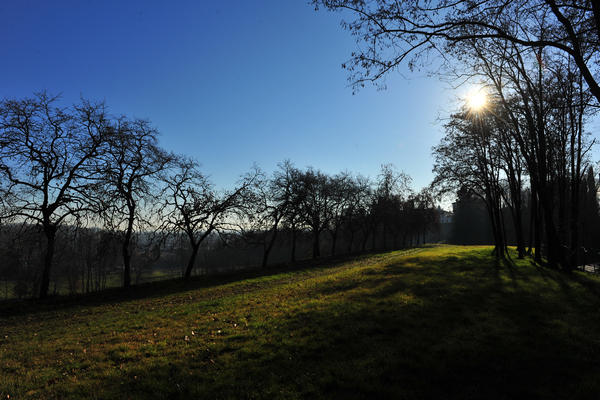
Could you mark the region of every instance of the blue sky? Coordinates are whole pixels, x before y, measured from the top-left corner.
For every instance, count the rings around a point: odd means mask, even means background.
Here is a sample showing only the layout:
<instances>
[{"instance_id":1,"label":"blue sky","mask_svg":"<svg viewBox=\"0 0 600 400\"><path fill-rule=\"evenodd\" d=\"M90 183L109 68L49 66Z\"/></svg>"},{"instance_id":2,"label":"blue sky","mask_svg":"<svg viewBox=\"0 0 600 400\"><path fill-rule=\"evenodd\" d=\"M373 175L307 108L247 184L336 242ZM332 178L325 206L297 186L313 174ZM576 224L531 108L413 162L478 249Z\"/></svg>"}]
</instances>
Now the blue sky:
<instances>
[{"instance_id":1,"label":"blue sky","mask_svg":"<svg viewBox=\"0 0 600 400\"><path fill-rule=\"evenodd\" d=\"M255 162L267 171L273 170L279 161L290 159L299 167L312 166L332 174L345 169L375 178L382 163L391 163L412 176L415 189L427 185L432 178L430 150L441 138L442 128L436 118L446 115L456 104L456 93L437 79L406 71L389 77L384 91L369 87L353 95L342 66L356 46L353 37L339 26L342 14L317 11L305 0L157 1L0 1L0 43L2 50L0 97L24 97L42 89L61 94L65 102L72 103L82 97L105 100L111 113L150 119L160 132L163 148L195 157L218 186L230 186Z\"/></svg>"}]
</instances>

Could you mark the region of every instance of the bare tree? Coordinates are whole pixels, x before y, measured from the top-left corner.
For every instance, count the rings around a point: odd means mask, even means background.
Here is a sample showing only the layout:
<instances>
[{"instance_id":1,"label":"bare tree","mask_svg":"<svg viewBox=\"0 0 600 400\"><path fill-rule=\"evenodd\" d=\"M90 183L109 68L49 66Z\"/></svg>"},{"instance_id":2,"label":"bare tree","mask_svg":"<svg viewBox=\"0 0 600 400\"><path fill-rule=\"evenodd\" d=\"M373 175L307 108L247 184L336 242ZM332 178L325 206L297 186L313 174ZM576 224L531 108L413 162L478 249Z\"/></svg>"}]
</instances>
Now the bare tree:
<instances>
[{"instance_id":1,"label":"bare tree","mask_svg":"<svg viewBox=\"0 0 600 400\"><path fill-rule=\"evenodd\" d=\"M439 192L456 191L460 188L465 188L479 197L485 202L492 226L495 243L494 253L499 258L503 258L507 252L501 206L502 196L502 190L500 184L500 158L497 149L497 137L493 117L487 114L473 115L464 112L455 115L446 126L446 135L438 146L434 147L433 151L435 159L434 164L435 179L433 184Z\"/></svg>"},{"instance_id":2,"label":"bare tree","mask_svg":"<svg viewBox=\"0 0 600 400\"><path fill-rule=\"evenodd\" d=\"M222 193L217 192L204 174L200 172L198 165L194 160L183 158L176 161L176 167L163 180L164 188L162 196L163 200L161 211L162 220L161 229L175 233L183 233L187 237L191 251L184 274L184 279L190 280L200 246L213 232L220 233L234 226L233 222L227 219L234 216L235 210L243 205L247 192L257 178L256 174L251 173L244 178L238 187L233 190Z\"/></svg>"},{"instance_id":3,"label":"bare tree","mask_svg":"<svg viewBox=\"0 0 600 400\"><path fill-rule=\"evenodd\" d=\"M353 179L349 172L345 171L330 177L331 203L329 210L331 216L328 224L327 229L331 237L331 255L335 255L336 251L336 246L339 233L350 211L351 203L355 198L355 189Z\"/></svg>"},{"instance_id":4,"label":"bare tree","mask_svg":"<svg viewBox=\"0 0 600 400\"><path fill-rule=\"evenodd\" d=\"M101 166L101 177L104 188L104 199L107 205L104 215L106 227L113 231L118 232L122 242L121 251L123 263L123 286L128 288L131 284L131 262L132 252L131 245L136 224L141 225L146 222L142 214L143 204L151 199L156 189L155 185L158 174L164 170L174 157L159 147L157 139L158 133L147 121L137 119L132 121L121 116L111 128L113 132Z\"/></svg>"},{"instance_id":5,"label":"bare tree","mask_svg":"<svg viewBox=\"0 0 600 400\"><path fill-rule=\"evenodd\" d=\"M373 235L373 248L375 248L375 243L376 233L379 226L381 227L382 239L382 244L383 248L387 248L388 236L393 225L391 222L395 219L398 212L401 209L402 203L410 192L409 186L411 179L408 175L397 170L393 164L382 164L376 187L374 194L371 210L375 219L376 226Z\"/></svg>"},{"instance_id":6,"label":"bare tree","mask_svg":"<svg viewBox=\"0 0 600 400\"><path fill-rule=\"evenodd\" d=\"M491 42L509 42L523 48L541 49L548 48L553 52L567 55L574 62L595 98L600 102L600 92L598 63L600 55L600 6L597 1L558 2L554 0L491 0L480 2L462 0L420 1L372 0L312 0L315 5L321 5L331 10L349 10L356 18L350 22L343 22L343 26L355 35L360 44L360 50L352 54L350 62L345 64L351 71L351 79L356 86L368 81L376 82L404 62L408 62L412 68L431 50L437 51L445 60L453 51L453 45L466 41Z\"/></svg>"},{"instance_id":7,"label":"bare tree","mask_svg":"<svg viewBox=\"0 0 600 400\"><path fill-rule=\"evenodd\" d=\"M349 186L348 201L347 206L344 208L342 216L342 223L347 236L347 252L352 254L356 234L363 231L364 235L362 243L365 244L368 237L367 233L368 229L367 217L369 210L371 195L371 182L365 177L359 175L351 179ZM362 250L365 250L363 246Z\"/></svg>"},{"instance_id":8,"label":"bare tree","mask_svg":"<svg viewBox=\"0 0 600 400\"><path fill-rule=\"evenodd\" d=\"M284 189L287 196L287 203L282 221L282 225L290 230L291 234L291 243L290 260L293 264L296 260L296 255L298 232L302 224L302 208L304 193L302 189L302 184L301 179L302 173L299 169L295 167L291 161L287 160L279 164L279 169L276 173L276 184L280 189Z\"/></svg>"},{"instance_id":9,"label":"bare tree","mask_svg":"<svg viewBox=\"0 0 600 400\"><path fill-rule=\"evenodd\" d=\"M312 254L314 259L320 257L320 241L321 233L328 227L332 217L331 210L333 203L333 186L332 188L330 177L320 171L309 168L299 176L300 208L303 223L310 229L313 237L313 249Z\"/></svg>"},{"instance_id":10,"label":"bare tree","mask_svg":"<svg viewBox=\"0 0 600 400\"><path fill-rule=\"evenodd\" d=\"M57 229L70 218L80 218L83 213L97 209L93 203L95 184L91 178L97 174L98 158L105 149L108 133L104 105L83 101L69 109L57 107L57 98L41 93L33 97L20 100L4 100L0 102L0 171L2 183L0 197L3 203L3 218L14 218L38 224L42 227L46 240L39 291L40 298L47 297L49 288L51 268L53 263Z\"/></svg>"},{"instance_id":11,"label":"bare tree","mask_svg":"<svg viewBox=\"0 0 600 400\"><path fill-rule=\"evenodd\" d=\"M472 43L463 47L463 60L473 66L473 72L487 79L494 101L486 111L494 115L504 137L499 142L510 192L506 199L514 218L518 223L520 203L521 179L518 171L522 168L526 170L531 188L531 211L533 231L535 235L536 260L541 261L541 227L543 222L545 238L548 244L548 260L550 265L575 265L578 244L578 201L579 186L586 168L585 159L591 145L586 139L584 133L584 122L595 111L590 105L593 96L585 89L582 76L568 57L552 57L541 51L536 54L537 58L533 63L526 60L532 55L511 44L496 43L485 46ZM571 257L563 253L564 247L570 247Z\"/></svg>"},{"instance_id":12,"label":"bare tree","mask_svg":"<svg viewBox=\"0 0 600 400\"><path fill-rule=\"evenodd\" d=\"M263 268L267 266L269 256L273 248L279 232L280 226L286 217L293 219L294 182L292 178L293 166L287 161L279 164L279 169L269 179L260 172L246 197L246 204L241 208L239 216L241 233L245 240L254 245L262 245L263 255L261 264Z\"/></svg>"}]
</instances>

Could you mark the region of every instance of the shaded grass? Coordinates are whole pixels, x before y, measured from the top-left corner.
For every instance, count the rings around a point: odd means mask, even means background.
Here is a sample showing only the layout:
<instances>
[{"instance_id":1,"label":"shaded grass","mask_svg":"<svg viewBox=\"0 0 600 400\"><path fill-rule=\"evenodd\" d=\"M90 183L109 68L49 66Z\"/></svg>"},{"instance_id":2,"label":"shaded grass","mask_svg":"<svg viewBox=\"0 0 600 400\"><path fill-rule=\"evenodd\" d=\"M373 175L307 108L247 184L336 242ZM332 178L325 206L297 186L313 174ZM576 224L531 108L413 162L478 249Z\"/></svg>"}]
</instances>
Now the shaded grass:
<instances>
[{"instance_id":1,"label":"shaded grass","mask_svg":"<svg viewBox=\"0 0 600 400\"><path fill-rule=\"evenodd\" d=\"M175 282L145 286L129 297L116 290L106 298L85 298L82 306L74 302L27 305L20 316L6 311L0 323L0 398L177 398L457 398L596 398L600 390L600 350L599 279L578 273L568 276L533 265L529 259L498 263L490 255L492 248L446 246L380 254L347 261L233 281L233 277L185 286Z\"/></svg>"}]
</instances>

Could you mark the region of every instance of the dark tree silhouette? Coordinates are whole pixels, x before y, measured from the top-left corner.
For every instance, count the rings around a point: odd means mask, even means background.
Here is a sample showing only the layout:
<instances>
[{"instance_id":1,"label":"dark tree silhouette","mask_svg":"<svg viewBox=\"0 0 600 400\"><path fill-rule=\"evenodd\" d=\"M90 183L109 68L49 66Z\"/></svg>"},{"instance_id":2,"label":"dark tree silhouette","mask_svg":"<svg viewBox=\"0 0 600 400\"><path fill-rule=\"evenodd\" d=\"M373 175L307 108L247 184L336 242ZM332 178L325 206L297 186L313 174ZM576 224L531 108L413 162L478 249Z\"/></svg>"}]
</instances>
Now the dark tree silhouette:
<instances>
[{"instance_id":1,"label":"dark tree silhouette","mask_svg":"<svg viewBox=\"0 0 600 400\"><path fill-rule=\"evenodd\" d=\"M392 0L313 0L313 4L333 10L348 10L356 17L353 21L343 22L343 26L355 35L360 44L359 50L353 54L349 63L345 64L351 71L351 80L358 86L367 81L377 81L405 61L414 67L431 50L437 51L445 60L454 51L453 46L466 41L491 42L509 42L520 47L538 49L547 48L556 53L566 54L574 62L595 98L600 101L599 69L600 43L600 6L597 1L558 2L553 0L490 0L482 2L463 0L420 1L416 0L400 1Z\"/></svg>"},{"instance_id":2,"label":"dark tree silhouette","mask_svg":"<svg viewBox=\"0 0 600 400\"><path fill-rule=\"evenodd\" d=\"M79 218L86 212L99 210L93 194L96 183L92 178L98 174L98 158L106 149L106 140L109 135L108 124L103 105L84 101L68 109L57 106L57 98L43 93L21 100L3 100L0 104L0 172L2 181L0 197L2 201L2 217L28 221L41 226L46 239L39 290L41 299L47 296L58 228L72 218Z\"/></svg>"},{"instance_id":3,"label":"dark tree silhouette","mask_svg":"<svg viewBox=\"0 0 600 400\"><path fill-rule=\"evenodd\" d=\"M131 263L132 251L131 246L136 222L140 224L144 222L141 212L142 202L150 200L157 190L155 183L159 173L165 169L174 157L160 148L157 141L158 132L150 126L149 122L142 120L131 120L121 117L111 126L112 134L107 144L108 148L102 160L102 182L104 186L104 200L107 205L104 214L107 227L113 231L119 232L122 241L121 252L123 263L123 287L129 287L131 283Z\"/></svg>"},{"instance_id":4,"label":"dark tree silhouette","mask_svg":"<svg viewBox=\"0 0 600 400\"><path fill-rule=\"evenodd\" d=\"M328 226L326 228L331 237L331 254L335 256L338 236L348 214L351 203L355 198L355 189L353 180L349 172L342 172L330 178L331 202L329 209L331 215Z\"/></svg>"},{"instance_id":5,"label":"dark tree silhouette","mask_svg":"<svg viewBox=\"0 0 600 400\"><path fill-rule=\"evenodd\" d=\"M526 61L533 55L515 46L504 43L491 43L486 46L470 43L463 46L463 61L470 64L475 74L482 76L490 83L491 103L486 111L496 118L495 124L502 137L498 142L508 183L510 196L504 196L513 214L517 236L519 232L521 180L518 168L523 168L527 173L531 189L532 226L536 244L536 260L541 261L540 249L543 235L547 245L549 265L573 268L577 265L578 229L578 192L590 145L585 138L584 123L593 110L589 105L592 96L585 90L581 75L571 62L563 57L552 57L545 52L536 52L537 60L533 63Z\"/></svg>"},{"instance_id":6,"label":"dark tree silhouette","mask_svg":"<svg viewBox=\"0 0 600 400\"><path fill-rule=\"evenodd\" d=\"M450 235L450 242L461 245L486 244L493 240L491 227L489 223L489 219L486 208L486 204L482 201L480 197L475 195L467 187L463 187L458 190L456 200L453 204L453 220Z\"/></svg>"},{"instance_id":7,"label":"dark tree silhouette","mask_svg":"<svg viewBox=\"0 0 600 400\"><path fill-rule=\"evenodd\" d=\"M260 245L264 251L261 264L263 268L267 266L269 257L278 235L280 226L285 217L290 215L290 208L292 204L292 187L293 183L289 175L290 171L284 162L270 179L261 172L257 174L254 184L249 188L245 203L239 209L239 229L244 240L252 245Z\"/></svg>"},{"instance_id":8,"label":"dark tree silhouette","mask_svg":"<svg viewBox=\"0 0 600 400\"><path fill-rule=\"evenodd\" d=\"M246 176L238 187L232 191L219 194L204 175L199 171L198 164L191 159L180 158L171 172L163 178L164 188L162 196L163 202L161 207L162 229L173 233L184 233L188 239L191 251L184 274L184 279L190 280L200 245L214 232L219 233L234 225L228 219L236 210L244 205L248 190L254 183L258 176L255 172Z\"/></svg>"},{"instance_id":9,"label":"dark tree silhouette","mask_svg":"<svg viewBox=\"0 0 600 400\"><path fill-rule=\"evenodd\" d=\"M298 189L299 193L301 216L303 223L308 226L312 234L313 240L312 254L314 259L320 257L320 240L321 234L329 225L332 218L331 209L333 202L333 189L330 177L320 171L309 168L299 176L299 184Z\"/></svg>"},{"instance_id":10,"label":"dark tree silhouette","mask_svg":"<svg viewBox=\"0 0 600 400\"><path fill-rule=\"evenodd\" d=\"M486 204L493 231L495 246L494 251L497 257L503 258L506 253L506 245L502 212L502 189L500 185L500 168L501 162L498 150L498 141L499 137L492 118L488 115L470 115L467 111L453 116L451 120L446 126L446 135L438 146L434 147L434 171L436 175L434 182L441 192L456 191L460 188L465 188L482 199Z\"/></svg>"},{"instance_id":11,"label":"dark tree silhouette","mask_svg":"<svg viewBox=\"0 0 600 400\"><path fill-rule=\"evenodd\" d=\"M373 232L373 248L375 248L375 240L378 227L381 227L382 237L382 245L385 250L388 246L388 238L391 228L394 226L393 221L398 219L404 202L410 193L409 186L410 178L407 174L397 171L393 164L389 164L382 165L374 193L373 202L371 210L375 220L375 228Z\"/></svg>"}]
</instances>

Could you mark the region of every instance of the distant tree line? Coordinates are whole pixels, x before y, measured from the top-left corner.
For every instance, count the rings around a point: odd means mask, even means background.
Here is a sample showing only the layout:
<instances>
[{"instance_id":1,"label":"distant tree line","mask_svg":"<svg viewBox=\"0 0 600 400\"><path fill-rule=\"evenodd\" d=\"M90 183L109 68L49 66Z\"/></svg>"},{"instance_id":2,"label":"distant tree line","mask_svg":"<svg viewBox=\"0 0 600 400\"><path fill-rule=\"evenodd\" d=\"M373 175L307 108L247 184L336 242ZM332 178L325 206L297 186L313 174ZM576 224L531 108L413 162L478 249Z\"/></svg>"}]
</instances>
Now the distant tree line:
<instances>
[{"instance_id":1,"label":"distant tree line","mask_svg":"<svg viewBox=\"0 0 600 400\"><path fill-rule=\"evenodd\" d=\"M476 244L481 245L494 243L493 233L485 201L465 187L458 190L456 201L453 204L454 211L453 216L446 239L450 243L468 245ZM579 263L596 262L600 259L598 252L598 248L600 241L600 215L597 197L599 183L591 165L585 176L585 182L581 187L580 199L581 198L578 227L580 235L580 254ZM526 254L534 254L534 244L535 232L532 217L530 192L527 188L523 194L525 201L521 211L524 222L522 234L525 238ZM503 224L506 244L517 245L517 234L511 213L508 205L504 204L502 208Z\"/></svg>"},{"instance_id":2,"label":"distant tree line","mask_svg":"<svg viewBox=\"0 0 600 400\"><path fill-rule=\"evenodd\" d=\"M270 175L254 166L231 190L220 190L213 185L194 160L165 151L158 145L158 133L148 121L110 115L103 104L84 100L71 107L61 107L57 98L41 93L30 98L0 100L0 272L6 294L10 291L19 297L36 295L42 298L54 293L89 292L120 284L126 287L140 281L142 274L159 269L189 279L197 267L257 264L266 267L272 262L293 262L302 258L372 250L404 247L430 240L437 234L438 217L430 190L414 193L409 189L410 177L385 164L375 181L346 172L330 175L313 168L299 169L286 160Z\"/></svg>"}]
</instances>

